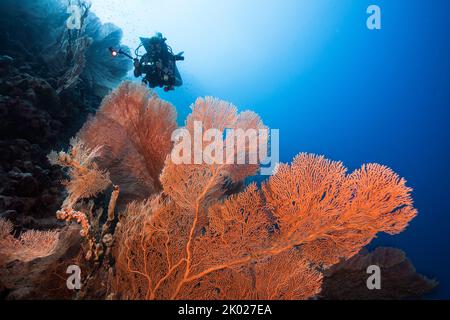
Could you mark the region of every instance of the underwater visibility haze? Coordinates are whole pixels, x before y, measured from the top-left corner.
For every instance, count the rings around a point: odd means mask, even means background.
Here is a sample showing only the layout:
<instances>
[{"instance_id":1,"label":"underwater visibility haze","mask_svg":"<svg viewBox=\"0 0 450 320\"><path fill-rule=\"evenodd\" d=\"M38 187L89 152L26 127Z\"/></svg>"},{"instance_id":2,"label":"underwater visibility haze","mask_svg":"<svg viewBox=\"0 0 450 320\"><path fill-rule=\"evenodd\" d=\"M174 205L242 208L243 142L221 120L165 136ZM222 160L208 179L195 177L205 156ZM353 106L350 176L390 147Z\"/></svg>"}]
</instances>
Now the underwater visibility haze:
<instances>
[{"instance_id":1,"label":"underwater visibility haze","mask_svg":"<svg viewBox=\"0 0 450 320\"><path fill-rule=\"evenodd\" d=\"M448 186L450 179L450 26L448 1L352 0L220 0L163 0L24 1L17 7L12 0L2 0L0 67L0 149L0 237L0 298L11 299L315 299L402 299L407 298L450 299L450 226ZM272 178L258 175L258 166L174 165L168 157L173 147L172 134L178 127L194 133L196 121L203 121L207 128L279 129L279 162ZM132 56L142 37L151 38L160 31L175 55L183 51L184 61L175 61L184 84L151 90L133 75L133 61L121 54L113 58L108 49L123 50ZM73 294L58 277L37 278L50 270L65 277L65 264L59 264L62 258L90 272L91 278L83 281L84 289ZM80 5L85 13L81 30L66 30L67 5ZM381 265L383 290L367 290L368 265ZM381 29L370 30L366 25L371 4L380 7ZM39 257L35 272L27 276L25 270ZM38 238L41 249L29 245ZM20 32L17 25L27 26Z\"/></svg>"}]
</instances>

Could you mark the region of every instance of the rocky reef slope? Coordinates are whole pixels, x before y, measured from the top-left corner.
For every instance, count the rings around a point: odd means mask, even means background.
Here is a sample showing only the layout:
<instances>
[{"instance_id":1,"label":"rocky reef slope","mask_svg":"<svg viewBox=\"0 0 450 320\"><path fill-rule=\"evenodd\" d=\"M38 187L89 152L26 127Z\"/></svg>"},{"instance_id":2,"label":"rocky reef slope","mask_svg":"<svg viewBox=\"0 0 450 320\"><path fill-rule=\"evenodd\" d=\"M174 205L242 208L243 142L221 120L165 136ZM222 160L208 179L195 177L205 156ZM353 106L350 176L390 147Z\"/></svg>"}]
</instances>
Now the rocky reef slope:
<instances>
[{"instance_id":1,"label":"rocky reef slope","mask_svg":"<svg viewBox=\"0 0 450 320\"><path fill-rule=\"evenodd\" d=\"M15 1L5 0L0 3L1 16L0 21L0 129L0 216L13 221L16 228L21 230L34 229L45 229L55 225L54 215L64 199L62 182L64 175L60 169L50 166L46 157L49 151L57 146L64 147L86 120L89 114L94 112L100 104L102 97L126 75L131 66L128 61L120 58L114 60L108 53L108 47L120 45L122 34L120 29L110 24L103 24L89 9L89 5L86 1L32 0ZM69 17L66 7L70 4L77 4L83 12L81 29L68 30L66 22Z\"/></svg>"}]
</instances>

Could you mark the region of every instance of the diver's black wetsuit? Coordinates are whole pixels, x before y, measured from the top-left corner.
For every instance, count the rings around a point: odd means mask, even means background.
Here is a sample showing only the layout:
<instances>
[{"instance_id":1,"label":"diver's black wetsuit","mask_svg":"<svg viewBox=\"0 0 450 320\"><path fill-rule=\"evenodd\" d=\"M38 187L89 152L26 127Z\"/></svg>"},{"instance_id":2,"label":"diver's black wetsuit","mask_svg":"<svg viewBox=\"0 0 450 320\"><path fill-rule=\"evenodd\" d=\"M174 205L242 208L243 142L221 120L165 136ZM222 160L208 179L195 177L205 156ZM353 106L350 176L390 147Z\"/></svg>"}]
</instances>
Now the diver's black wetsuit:
<instances>
[{"instance_id":1,"label":"diver's black wetsuit","mask_svg":"<svg viewBox=\"0 0 450 320\"><path fill-rule=\"evenodd\" d=\"M164 86L166 90L172 90L176 86L181 86L183 82L175 62L184 59L181 54L174 55L166 43L166 39L159 34L151 38L141 38L142 44L147 52L140 60L135 59L135 69L134 73L136 77L140 77L141 75L145 74L143 81L153 88L158 87L156 86L163 87Z\"/></svg>"}]
</instances>

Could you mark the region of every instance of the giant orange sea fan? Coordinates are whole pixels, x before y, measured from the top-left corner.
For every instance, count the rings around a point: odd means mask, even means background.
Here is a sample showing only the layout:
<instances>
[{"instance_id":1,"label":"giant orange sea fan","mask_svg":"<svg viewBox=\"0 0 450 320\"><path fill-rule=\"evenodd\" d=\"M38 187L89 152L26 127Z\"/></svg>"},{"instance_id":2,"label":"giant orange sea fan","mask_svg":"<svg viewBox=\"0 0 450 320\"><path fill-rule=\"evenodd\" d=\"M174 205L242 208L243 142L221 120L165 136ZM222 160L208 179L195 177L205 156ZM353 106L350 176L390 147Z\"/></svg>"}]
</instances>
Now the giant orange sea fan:
<instances>
[{"instance_id":1,"label":"giant orange sea fan","mask_svg":"<svg viewBox=\"0 0 450 320\"><path fill-rule=\"evenodd\" d=\"M240 193L227 197L227 186L257 172L257 166L175 164L167 158L161 178L162 192L141 203L134 202L128 206L118 226L114 251L116 259L116 274L111 291L117 298L126 299L307 299L315 296L321 291L322 271L342 260L355 255L380 232L395 234L401 232L416 215L410 194L411 190L400 177L387 167L375 164L365 165L349 175L343 164L310 154L299 154L290 165L279 165L276 174L259 188L253 183ZM193 112L186 122L186 129L192 130L193 121L201 121L204 128L262 128L263 124L256 114L248 112L238 114L235 107L219 100L209 98L198 100L193 107Z\"/></svg>"},{"instance_id":2,"label":"giant orange sea fan","mask_svg":"<svg viewBox=\"0 0 450 320\"><path fill-rule=\"evenodd\" d=\"M291 166L285 165L280 166L277 173L259 190L253 183L243 192L204 208L207 212L207 223L197 232L202 203L200 196L189 208L184 201L179 207L176 200L164 194L142 204L135 203L128 208L118 236L117 268L119 277L117 291L122 298L249 299L295 299L312 297L320 292L322 276L317 270L326 268L357 253L374 238L378 232L398 233L402 231L416 214L405 182L389 169L378 165L368 165L347 176L341 163L330 161L314 155L302 154L296 158Z\"/></svg>"},{"instance_id":3,"label":"giant orange sea fan","mask_svg":"<svg viewBox=\"0 0 450 320\"><path fill-rule=\"evenodd\" d=\"M49 155L52 162L68 168L70 181L66 183L68 197L59 215L83 224L84 248L89 249L87 255L76 253L69 256L85 259L88 267L94 252L94 264L78 297L94 298L103 297L122 299L309 299L325 293L334 298L336 284L347 275L332 267L354 256L380 232L395 234L402 232L416 215L410 190L402 178L385 166L368 164L349 174L343 164L314 155L302 153L290 164L278 164L275 174L259 187L252 183L241 192L237 192L247 177L257 174L259 164L175 164L169 155L173 146L172 133L176 128L174 108L141 85L125 82L105 99L98 113L88 121L72 144L70 152ZM50 271L55 260L65 256L79 239L67 236L80 231L67 228L60 232L27 232L17 239L11 235L12 224L0 219L0 275L10 274L6 263L14 259L39 263L39 276ZM196 122L204 129L265 129L259 116L250 111L239 113L233 105L213 98L197 99L184 128L192 135ZM107 220L100 218L108 198L101 197L95 200L102 202L98 208L92 198L104 193L112 181L114 187L109 201ZM16 278L27 284L36 282L19 270L16 274L3 277L11 288L15 288ZM416 291L422 293L433 286L417 281ZM416 279L414 270L399 270L410 279ZM408 287L402 291L395 288L389 292L401 292L401 298L412 292ZM235 145L231 150L237 160L240 150ZM330 278L330 270L339 271L335 278ZM389 269L389 276L395 279L395 272ZM258 136L264 143L268 137ZM352 274L352 278L359 278L359 274Z\"/></svg>"}]
</instances>

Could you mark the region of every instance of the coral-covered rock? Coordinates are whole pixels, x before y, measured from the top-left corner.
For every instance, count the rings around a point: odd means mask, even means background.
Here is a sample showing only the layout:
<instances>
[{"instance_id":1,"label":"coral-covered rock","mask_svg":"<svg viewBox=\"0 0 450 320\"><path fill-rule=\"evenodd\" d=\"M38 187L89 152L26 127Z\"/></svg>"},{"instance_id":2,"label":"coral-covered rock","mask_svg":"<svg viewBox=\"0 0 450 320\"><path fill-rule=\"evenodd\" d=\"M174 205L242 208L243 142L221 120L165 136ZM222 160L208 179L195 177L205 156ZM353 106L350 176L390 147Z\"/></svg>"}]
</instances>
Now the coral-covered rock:
<instances>
[{"instance_id":1,"label":"coral-covered rock","mask_svg":"<svg viewBox=\"0 0 450 320\"><path fill-rule=\"evenodd\" d=\"M324 299L339 300L370 300L393 299L418 298L422 297L431 291L436 287L437 282L429 279L417 273L413 265L402 251L394 248L378 248L371 252L364 250L350 259L334 266L329 270L325 274L323 287L320 295ZM367 272L368 267L374 265L379 266L381 274L381 288L378 290L369 290L367 286L367 280L370 275Z\"/></svg>"},{"instance_id":2,"label":"coral-covered rock","mask_svg":"<svg viewBox=\"0 0 450 320\"><path fill-rule=\"evenodd\" d=\"M0 56L0 68L3 68L8 67L12 65L14 61L14 59L9 56L5 55L1 55L3 56Z\"/></svg>"},{"instance_id":3,"label":"coral-covered rock","mask_svg":"<svg viewBox=\"0 0 450 320\"><path fill-rule=\"evenodd\" d=\"M89 24L85 24L79 34L72 33L66 28L67 12L67 4L58 0L27 0L19 1L5 0L0 2L0 9L2 13L0 40L1 44L0 53L0 142L0 212L9 212L7 216L14 216L13 220L19 228L39 227L39 219L53 216L63 201L63 188L60 182L65 178L62 170L49 165L46 156L53 146L66 146L69 140L81 127L90 113L94 112L101 102L102 95L116 84L129 71L130 63L123 58L113 59L107 52L109 46L119 46L121 39L121 30L109 24L103 25L96 16L89 11L89 5L83 1L79 2L86 11L86 18ZM76 46L77 50L73 50L75 42L87 46Z\"/></svg>"},{"instance_id":4,"label":"coral-covered rock","mask_svg":"<svg viewBox=\"0 0 450 320\"><path fill-rule=\"evenodd\" d=\"M71 226L60 230L57 234L57 239L50 252L35 258L29 253L22 257L23 250L16 249L17 254L14 259L8 262L0 264L0 297L10 300L37 299L72 299L75 293L67 288L65 279L61 278L69 265L76 264L80 250L80 230L78 226ZM3 249L5 245L5 240L0 239ZM4 251L0 250L0 261Z\"/></svg>"}]
</instances>

